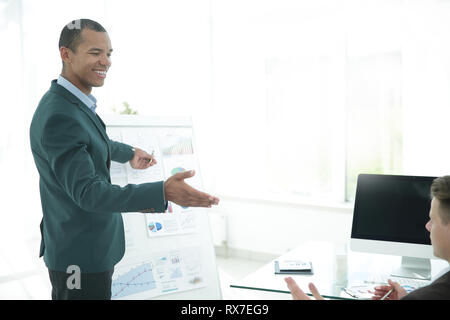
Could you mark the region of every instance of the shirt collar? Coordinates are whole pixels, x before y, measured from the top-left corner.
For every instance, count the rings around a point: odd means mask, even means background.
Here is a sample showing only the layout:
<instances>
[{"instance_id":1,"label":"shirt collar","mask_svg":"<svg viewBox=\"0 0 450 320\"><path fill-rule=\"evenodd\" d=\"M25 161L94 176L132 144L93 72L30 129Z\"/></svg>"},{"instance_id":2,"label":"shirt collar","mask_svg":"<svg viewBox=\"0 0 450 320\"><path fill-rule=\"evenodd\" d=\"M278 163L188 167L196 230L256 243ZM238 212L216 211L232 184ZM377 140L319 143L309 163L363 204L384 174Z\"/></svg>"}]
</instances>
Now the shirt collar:
<instances>
[{"instance_id":1,"label":"shirt collar","mask_svg":"<svg viewBox=\"0 0 450 320\"><path fill-rule=\"evenodd\" d=\"M85 94L79 89L69 81L62 76L60 75L57 80L57 84L61 85L62 86L74 95L79 99L91 110L95 113L97 99L91 94L87 95Z\"/></svg>"}]
</instances>

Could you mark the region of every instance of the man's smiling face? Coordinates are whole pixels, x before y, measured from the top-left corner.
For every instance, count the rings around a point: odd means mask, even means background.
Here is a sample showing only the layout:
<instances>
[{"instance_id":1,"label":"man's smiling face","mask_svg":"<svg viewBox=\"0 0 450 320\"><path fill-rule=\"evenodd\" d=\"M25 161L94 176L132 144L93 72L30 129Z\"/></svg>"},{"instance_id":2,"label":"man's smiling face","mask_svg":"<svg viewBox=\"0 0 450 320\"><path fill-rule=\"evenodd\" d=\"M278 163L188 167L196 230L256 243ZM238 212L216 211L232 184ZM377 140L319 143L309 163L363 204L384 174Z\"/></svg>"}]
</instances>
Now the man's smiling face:
<instances>
[{"instance_id":1,"label":"man's smiling face","mask_svg":"<svg viewBox=\"0 0 450 320\"><path fill-rule=\"evenodd\" d=\"M83 29L81 33L81 41L75 51L75 52L67 48L61 48L60 53L65 65L62 75L87 95L90 94L92 87L98 87L103 86L106 75L108 70L111 65L111 55L112 51L110 39L106 32L99 32L88 29Z\"/></svg>"}]
</instances>

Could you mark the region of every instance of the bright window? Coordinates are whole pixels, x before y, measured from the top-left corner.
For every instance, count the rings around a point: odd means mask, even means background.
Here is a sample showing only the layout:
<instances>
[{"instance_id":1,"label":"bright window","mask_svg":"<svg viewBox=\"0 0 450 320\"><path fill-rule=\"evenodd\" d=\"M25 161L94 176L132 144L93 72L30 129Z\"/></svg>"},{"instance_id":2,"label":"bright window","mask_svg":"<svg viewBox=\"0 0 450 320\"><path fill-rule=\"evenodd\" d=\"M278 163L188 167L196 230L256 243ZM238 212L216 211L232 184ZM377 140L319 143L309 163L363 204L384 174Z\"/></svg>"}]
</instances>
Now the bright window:
<instances>
[{"instance_id":1,"label":"bright window","mask_svg":"<svg viewBox=\"0 0 450 320\"><path fill-rule=\"evenodd\" d=\"M358 173L410 174L415 175L440 175L448 173L449 152L444 148L438 148L440 141L435 136L446 137L444 119L448 118L450 83L449 53L450 19L444 18L450 14L449 3L430 1L405 2L397 1L246 1L213 1L212 14L213 98L214 113L218 120L216 128L217 138L215 142L216 186L219 193L243 197L315 199L334 202L353 201Z\"/></svg>"}]
</instances>

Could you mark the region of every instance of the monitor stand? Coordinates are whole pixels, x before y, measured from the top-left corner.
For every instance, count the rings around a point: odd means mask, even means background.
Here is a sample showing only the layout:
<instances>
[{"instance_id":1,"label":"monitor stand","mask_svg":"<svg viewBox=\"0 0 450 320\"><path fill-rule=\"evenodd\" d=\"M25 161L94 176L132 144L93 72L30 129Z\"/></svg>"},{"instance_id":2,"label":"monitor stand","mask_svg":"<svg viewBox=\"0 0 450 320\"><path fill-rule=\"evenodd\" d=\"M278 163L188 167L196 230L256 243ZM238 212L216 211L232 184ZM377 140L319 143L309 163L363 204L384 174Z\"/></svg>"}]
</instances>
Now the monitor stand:
<instances>
[{"instance_id":1,"label":"monitor stand","mask_svg":"<svg viewBox=\"0 0 450 320\"><path fill-rule=\"evenodd\" d=\"M425 280L431 280L431 266L430 259L409 257L403 255L400 268L395 269L391 272L391 276L409 278Z\"/></svg>"}]
</instances>

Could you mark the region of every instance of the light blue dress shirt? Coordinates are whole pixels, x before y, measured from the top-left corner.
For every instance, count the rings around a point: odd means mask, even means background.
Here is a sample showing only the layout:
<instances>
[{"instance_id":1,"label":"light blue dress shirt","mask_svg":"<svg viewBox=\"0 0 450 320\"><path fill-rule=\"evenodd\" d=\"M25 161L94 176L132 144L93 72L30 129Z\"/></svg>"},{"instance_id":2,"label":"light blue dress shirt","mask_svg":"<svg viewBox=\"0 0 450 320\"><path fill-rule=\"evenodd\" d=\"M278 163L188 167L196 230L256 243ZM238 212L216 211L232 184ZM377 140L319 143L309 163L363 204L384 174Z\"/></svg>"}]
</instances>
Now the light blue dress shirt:
<instances>
[{"instance_id":1,"label":"light blue dress shirt","mask_svg":"<svg viewBox=\"0 0 450 320\"><path fill-rule=\"evenodd\" d=\"M95 110L97 106L96 105L97 100L96 99L92 94L87 95L85 94L79 89L69 81L62 76L60 75L58 79L57 80L57 84L62 86L74 95L79 99L95 114L96 112Z\"/></svg>"}]
</instances>

